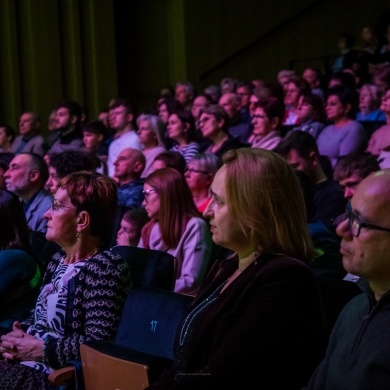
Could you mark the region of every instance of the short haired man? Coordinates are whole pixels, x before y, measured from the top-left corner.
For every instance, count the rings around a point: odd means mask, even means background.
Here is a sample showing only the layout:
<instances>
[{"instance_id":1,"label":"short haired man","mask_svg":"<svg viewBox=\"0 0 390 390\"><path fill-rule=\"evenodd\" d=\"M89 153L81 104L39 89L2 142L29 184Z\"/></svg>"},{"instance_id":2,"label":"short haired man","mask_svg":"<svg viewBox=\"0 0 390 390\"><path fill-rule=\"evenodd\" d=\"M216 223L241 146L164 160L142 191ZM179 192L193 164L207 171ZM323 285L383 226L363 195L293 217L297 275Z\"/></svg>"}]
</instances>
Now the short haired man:
<instances>
[{"instance_id":1,"label":"short haired man","mask_svg":"<svg viewBox=\"0 0 390 390\"><path fill-rule=\"evenodd\" d=\"M388 333L390 317L390 170L386 169L371 174L361 181L347 209L347 218L338 226L337 231L341 238L341 250L343 265L346 271L360 277L358 283L365 294L360 294L351 300L343 309L333 329L325 358L317 368L308 385L308 390L365 389L385 390L389 388L390 378L389 362L390 358L390 340Z\"/></svg>"},{"instance_id":2,"label":"short haired man","mask_svg":"<svg viewBox=\"0 0 390 390\"><path fill-rule=\"evenodd\" d=\"M110 144L108 150L107 168L109 176L114 177L115 175L115 168L114 164L118 157L121 151L127 148L131 148L139 150L142 150L142 145L134 126L134 110L129 100L122 98L118 98L113 100L110 106L110 112L109 121L111 129L114 131L113 140Z\"/></svg>"},{"instance_id":3,"label":"short haired man","mask_svg":"<svg viewBox=\"0 0 390 390\"><path fill-rule=\"evenodd\" d=\"M241 142L246 143L252 131L252 128L250 122L246 122L243 118L241 114L241 99L239 95L235 93L226 93L221 96L218 104L225 110L230 119L230 125L228 131L229 134L235 138L238 138Z\"/></svg>"},{"instance_id":4,"label":"short haired man","mask_svg":"<svg viewBox=\"0 0 390 390\"><path fill-rule=\"evenodd\" d=\"M19 125L19 131L20 135L16 137L8 151L16 155L22 152L29 152L38 154L42 156L45 154L45 141L43 137L39 134L40 130L40 119L38 114L34 112L25 112L20 116Z\"/></svg>"},{"instance_id":5,"label":"short haired man","mask_svg":"<svg viewBox=\"0 0 390 390\"><path fill-rule=\"evenodd\" d=\"M339 182L340 186L344 188L344 197L349 201L351 200L360 182L371 173L380 170L379 164L376 158L369 153L364 152L360 153L354 153L340 158L335 167L334 172L334 179Z\"/></svg>"},{"instance_id":6,"label":"short haired man","mask_svg":"<svg viewBox=\"0 0 390 390\"><path fill-rule=\"evenodd\" d=\"M333 220L345 210L346 201L343 196L343 192L340 185L326 176L321 164L318 148L315 139L311 134L298 130L291 132L284 137L275 150L279 154L294 168L305 172L309 176L313 183L314 199L311 220L321 220L330 230L334 231Z\"/></svg>"},{"instance_id":7,"label":"short haired man","mask_svg":"<svg viewBox=\"0 0 390 390\"><path fill-rule=\"evenodd\" d=\"M59 132L59 139L55 141L49 150L47 154L60 153L67 150L77 150L83 148L83 145L81 129L81 122L82 108L78 102L71 100L63 100L55 107L55 123L56 127Z\"/></svg>"},{"instance_id":8,"label":"short haired man","mask_svg":"<svg viewBox=\"0 0 390 390\"><path fill-rule=\"evenodd\" d=\"M131 148L126 148L120 152L114 164L115 168L115 176L118 181L118 203L120 207L133 208L140 208L143 200L143 186L144 182L141 178L141 175L146 163L145 155L138 150Z\"/></svg>"},{"instance_id":9,"label":"short haired man","mask_svg":"<svg viewBox=\"0 0 390 390\"><path fill-rule=\"evenodd\" d=\"M48 169L46 164L42 157L33 153L20 153L13 158L9 165L9 169L5 172L4 177L6 181L6 186L8 190L14 192L24 203L24 208L28 224L31 230L35 231L46 232L47 226L47 221L43 216L46 211L52 206L52 196L44 190L44 186L48 178Z\"/></svg>"}]
</instances>

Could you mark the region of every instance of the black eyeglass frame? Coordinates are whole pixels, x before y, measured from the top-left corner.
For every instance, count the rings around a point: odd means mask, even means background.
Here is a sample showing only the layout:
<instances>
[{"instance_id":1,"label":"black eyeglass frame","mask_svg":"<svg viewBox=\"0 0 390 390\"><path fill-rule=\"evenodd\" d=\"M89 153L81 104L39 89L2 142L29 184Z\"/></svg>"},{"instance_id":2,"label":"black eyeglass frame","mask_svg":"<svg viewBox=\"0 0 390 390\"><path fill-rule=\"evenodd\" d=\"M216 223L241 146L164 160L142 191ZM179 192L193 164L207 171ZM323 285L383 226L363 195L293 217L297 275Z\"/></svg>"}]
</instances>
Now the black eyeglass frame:
<instances>
[{"instance_id":1,"label":"black eyeglass frame","mask_svg":"<svg viewBox=\"0 0 390 390\"><path fill-rule=\"evenodd\" d=\"M365 222L357 215L352 211L352 208L350 202L348 202L346 208L346 213L348 221L350 234L351 233L354 237L359 237L361 229L361 228L365 228L373 230L385 231L390 232L390 228L386 228L371 224ZM354 233L355 229L352 227L357 224L357 230L355 235Z\"/></svg>"}]
</instances>

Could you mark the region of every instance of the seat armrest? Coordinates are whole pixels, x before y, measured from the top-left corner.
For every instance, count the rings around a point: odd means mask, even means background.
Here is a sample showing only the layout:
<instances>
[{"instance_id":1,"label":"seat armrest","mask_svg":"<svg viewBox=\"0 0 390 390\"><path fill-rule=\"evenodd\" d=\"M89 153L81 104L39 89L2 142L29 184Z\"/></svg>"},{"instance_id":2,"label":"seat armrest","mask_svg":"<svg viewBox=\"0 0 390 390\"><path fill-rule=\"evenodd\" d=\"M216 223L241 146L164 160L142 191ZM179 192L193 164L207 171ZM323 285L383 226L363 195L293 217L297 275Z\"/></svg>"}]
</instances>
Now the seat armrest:
<instances>
[{"instance_id":1,"label":"seat armrest","mask_svg":"<svg viewBox=\"0 0 390 390\"><path fill-rule=\"evenodd\" d=\"M61 386L65 385L71 380L75 378L75 370L73 366L69 366L56 370L50 374L49 374L48 378L49 382L53 383L57 386Z\"/></svg>"}]
</instances>

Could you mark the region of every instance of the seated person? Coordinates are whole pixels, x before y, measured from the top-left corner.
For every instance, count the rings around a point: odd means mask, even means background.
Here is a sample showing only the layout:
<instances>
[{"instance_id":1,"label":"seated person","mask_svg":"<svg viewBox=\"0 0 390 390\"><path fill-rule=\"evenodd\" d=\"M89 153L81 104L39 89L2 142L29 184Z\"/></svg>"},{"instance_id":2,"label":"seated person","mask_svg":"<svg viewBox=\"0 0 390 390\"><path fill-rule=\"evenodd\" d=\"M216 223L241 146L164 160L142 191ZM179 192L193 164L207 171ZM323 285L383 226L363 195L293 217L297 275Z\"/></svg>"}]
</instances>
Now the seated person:
<instances>
[{"instance_id":1,"label":"seated person","mask_svg":"<svg viewBox=\"0 0 390 390\"><path fill-rule=\"evenodd\" d=\"M365 84L360 88L359 95L359 107L360 111L356 114L356 120L361 121L379 121L386 122L386 117L384 113L379 109L380 103L380 96L378 87L372 84Z\"/></svg>"},{"instance_id":2,"label":"seated person","mask_svg":"<svg viewBox=\"0 0 390 390\"><path fill-rule=\"evenodd\" d=\"M174 141L175 145L170 149L173 151L178 152L182 154L187 163L195 154L199 153L199 145L196 141L196 132L194 120L190 111L181 110L183 111L176 110L172 112L172 113L169 117L167 125L168 138Z\"/></svg>"},{"instance_id":3,"label":"seated person","mask_svg":"<svg viewBox=\"0 0 390 390\"><path fill-rule=\"evenodd\" d=\"M186 168L186 162L183 156L178 152L170 151L166 151L157 155L154 160L151 169L151 173L159 169L164 168L168 168L168 167L176 169L180 173L184 175Z\"/></svg>"},{"instance_id":4,"label":"seated person","mask_svg":"<svg viewBox=\"0 0 390 390\"><path fill-rule=\"evenodd\" d=\"M14 156L12 153L4 152L0 152L0 188L2 189L6 189L6 185L4 175L4 173L8 170L10 162L11 162Z\"/></svg>"},{"instance_id":5,"label":"seated person","mask_svg":"<svg viewBox=\"0 0 390 390\"><path fill-rule=\"evenodd\" d=\"M297 130L286 135L275 151L281 155L293 168L301 170L309 176L313 184L314 198L312 212L310 218L312 221L321 220L330 231L335 232L334 219L344 212L346 204L343 194L342 188L334 181L329 179L325 174L320 162L320 158L316 142L313 136L303 131Z\"/></svg>"},{"instance_id":6,"label":"seated person","mask_svg":"<svg viewBox=\"0 0 390 390\"><path fill-rule=\"evenodd\" d=\"M252 119L253 130L249 140L253 148L261 148L269 150L273 150L279 143L281 139L281 135L280 130L282 123L284 112L284 104L278 99L274 97L267 98L261 99L255 105L255 110Z\"/></svg>"},{"instance_id":7,"label":"seated person","mask_svg":"<svg viewBox=\"0 0 390 390\"><path fill-rule=\"evenodd\" d=\"M25 153L24 152L15 156L9 164L9 169L5 172L4 177L6 181L7 190L14 192L24 203L23 207L26 215L27 222L31 230L45 232L47 228L47 222L43 215L50 208L52 201L52 196L44 188L46 182L48 178L48 169L45 161L41 156L33 153Z\"/></svg>"},{"instance_id":8,"label":"seated person","mask_svg":"<svg viewBox=\"0 0 390 390\"><path fill-rule=\"evenodd\" d=\"M221 161L215 154L209 153L201 153L194 156L188 163L185 175L187 183L192 193L193 199L197 208L200 213L203 213L207 205L211 198L210 187L215 174L221 166Z\"/></svg>"},{"instance_id":9,"label":"seated person","mask_svg":"<svg viewBox=\"0 0 390 390\"><path fill-rule=\"evenodd\" d=\"M386 116L386 123L374 132L371 136L368 143L367 151L375 156L379 156L381 154L382 150L387 149L390 145L390 89L387 89L382 98L380 108Z\"/></svg>"},{"instance_id":10,"label":"seated person","mask_svg":"<svg viewBox=\"0 0 390 390\"><path fill-rule=\"evenodd\" d=\"M141 232L143 227L149 220L148 216L144 208L140 208L138 209L133 209L125 211L123 215L120 223L120 227L117 233L116 240L116 245L131 246L135 246L137 247L141 237Z\"/></svg>"},{"instance_id":11,"label":"seated person","mask_svg":"<svg viewBox=\"0 0 390 390\"><path fill-rule=\"evenodd\" d=\"M299 96L297 110L297 114L299 118L300 124L291 130L299 130L304 131L310 133L316 140L325 126L326 119L325 117L325 113L322 101L319 96L312 93L304 93Z\"/></svg>"},{"instance_id":12,"label":"seated person","mask_svg":"<svg viewBox=\"0 0 390 390\"><path fill-rule=\"evenodd\" d=\"M49 177L46 183L46 187L49 192L54 195L58 188L59 181L63 178L70 173L82 171L89 171L93 172L96 168L96 160L92 158L92 156L84 152L80 151L69 150L56 154L52 154L49 159Z\"/></svg>"},{"instance_id":13,"label":"seated person","mask_svg":"<svg viewBox=\"0 0 390 390\"><path fill-rule=\"evenodd\" d=\"M145 179L144 190L144 200L143 205L151 221L146 224L142 230L141 238L138 247L168 252L175 257L177 274L174 291L192 295L196 294L202 282L206 272L211 252L211 238L207 223L197 210L190 191L183 175L172 168L164 168L155 171Z\"/></svg>"},{"instance_id":14,"label":"seated person","mask_svg":"<svg viewBox=\"0 0 390 390\"><path fill-rule=\"evenodd\" d=\"M358 121L354 120L356 114L357 102L357 96L355 91L341 85L336 85L328 89L328 95L325 109L328 120L332 121L333 123L325 127L317 139L318 148L321 155L328 156L331 160L333 169L339 158L348 154L365 150L367 142L367 135L365 129Z\"/></svg>"},{"instance_id":15,"label":"seated person","mask_svg":"<svg viewBox=\"0 0 390 390\"><path fill-rule=\"evenodd\" d=\"M243 147L248 145L242 142L228 133L229 123L229 118L225 110L219 105L214 105L212 104L201 110L201 114L199 122L200 129L204 138L207 139L207 143L201 144L201 151L206 152L211 152L221 158L224 153L229 150Z\"/></svg>"},{"instance_id":16,"label":"seated person","mask_svg":"<svg viewBox=\"0 0 390 390\"><path fill-rule=\"evenodd\" d=\"M0 361L0 389L11 388L37 390L52 389L53 385L48 382L47 375L54 370L65 366L68 361L80 358L79 345L89 340L113 340L119 321L123 305L131 285L130 273L127 263L119 256L106 249L111 235L111 227L108 222L115 211L117 202L117 186L113 180L95 173L81 172L68 175L60 183L51 208L44 214L49 222L46 238L59 244L63 249L54 255L47 268L33 314L26 320L22 322L15 321L12 332L2 336L0 352L5 359Z\"/></svg>"},{"instance_id":17,"label":"seated person","mask_svg":"<svg viewBox=\"0 0 390 390\"><path fill-rule=\"evenodd\" d=\"M0 227L0 335L10 332L14 321L21 321L27 318L35 304L41 281L41 274L38 265L33 256L29 241L29 231L22 205L18 197L13 193L0 188L0 218L1 222Z\"/></svg>"},{"instance_id":18,"label":"seated person","mask_svg":"<svg viewBox=\"0 0 390 390\"><path fill-rule=\"evenodd\" d=\"M145 157L141 151L131 148L126 148L120 152L114 164L115 169L114 173L118 183L118 203L119 207L134 208L140 208L143 200L143 193L142 195L144 180L140 178L145 166Z\"/></svg>"},{"instance_id":19,"label":"seated person","mask_svg":"<svg viewBox=\"0 0 390 390\"><path fill-rule=\"evenodd\" d=\"M322 339L324 328L323 316L317 283L308 265L315 253L307 230L302 193L293 171L282 158L269 150L250 148L230 150L224 157L224 164L215 176L211 186L212 198L204 213L205 218L210 218L211 230L214 242L234 251L234 256L217 261L209 272L192 306L179 326L174 348L176 361L147 390L178 389L280 389L299 390L305 386L314 368L322 357L325 349Z\"/></svg>"},{"instance_id":20,"label":"seated person","mask_svg":"<svg viewBox=\"0 0 390 390\"><path fill-rule=\"evenodd\" d=\"M107 166L106 164L108 156L108 147L105 141L107 137L108 133L107 129L104 125L100 120L96 120L88 123L83 126L82 130L83 138L83 142L88 152L95 155L100 161L100 166L95 170L99 173L108 174Z\"/></svg>"},{"instance_id":21,"label":"seated person","mask_svg":"<svg viewBox=\"0 0 390 390\"><path fill-rule=\"evenodd\" d=\"M144 155L146 160L145 163L145 167L141 175L142 179L149 175L152 171L152 165L155 157L166 150L163 141L164 136L165 126L161 119L156 115L142 114L137 118L138 132L139 139L143 147L142 152Z\"/></svg>"}]
</instances>

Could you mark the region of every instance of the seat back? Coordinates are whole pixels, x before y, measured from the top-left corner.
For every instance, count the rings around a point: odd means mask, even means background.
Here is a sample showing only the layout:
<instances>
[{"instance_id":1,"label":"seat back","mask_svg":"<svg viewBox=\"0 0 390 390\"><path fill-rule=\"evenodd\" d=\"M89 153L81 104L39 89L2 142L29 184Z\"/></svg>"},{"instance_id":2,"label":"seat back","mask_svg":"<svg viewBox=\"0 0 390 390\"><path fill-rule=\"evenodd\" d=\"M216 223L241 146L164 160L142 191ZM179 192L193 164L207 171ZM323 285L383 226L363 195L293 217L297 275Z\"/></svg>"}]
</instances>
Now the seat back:
<instances>
[{"instance_id":1,"label":"seat back","mask_svg":"<svg viewBox=\"0 0 390 390\"><path fill-rule=\"evenodd\" d=\"M134 285L134 287L146 287L163 289L168 290L173 290L175 279L175 262L174 258L171 254L164 252L155 250L140 248L132 246L113 246L111 250L122 257L129 265Z\"/></svg>"},{"instance_id":2,"label":"seat back","mask_svg":"<svg viewBox=\"0 0 390 390\"><path fill-rule=\"evenodd\" d=\"M173 359L173 346L176 330L181 320L191 304L193 297L165 290L157 289L135 288L130 291L123 310L115 341L115 343L139 352L169 359Z\"/></svg>"}]
</instances>

